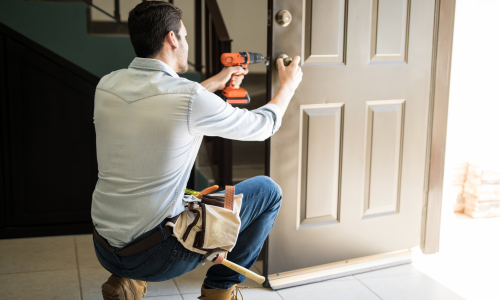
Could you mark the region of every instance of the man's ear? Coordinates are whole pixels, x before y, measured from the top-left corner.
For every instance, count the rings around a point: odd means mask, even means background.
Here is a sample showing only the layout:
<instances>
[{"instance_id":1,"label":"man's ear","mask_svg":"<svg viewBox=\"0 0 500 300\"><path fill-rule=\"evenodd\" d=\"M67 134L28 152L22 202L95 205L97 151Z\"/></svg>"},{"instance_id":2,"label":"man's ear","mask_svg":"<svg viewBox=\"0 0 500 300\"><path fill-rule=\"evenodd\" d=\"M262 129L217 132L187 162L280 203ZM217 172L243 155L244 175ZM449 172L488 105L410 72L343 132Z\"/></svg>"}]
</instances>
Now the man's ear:
<instances>
[{"instance_id":1,"label":"man's ear","mask_svg":"<svg viewBox=\"0 0 500 300\"><path fill-rule=\"evenodd\" d=\"M169 44L170 44L173 49L177 49L179 45L179 42L176 37L174 32L173 31L169 31L165 37L165 42Z\"/></svg>"}]
</instances>

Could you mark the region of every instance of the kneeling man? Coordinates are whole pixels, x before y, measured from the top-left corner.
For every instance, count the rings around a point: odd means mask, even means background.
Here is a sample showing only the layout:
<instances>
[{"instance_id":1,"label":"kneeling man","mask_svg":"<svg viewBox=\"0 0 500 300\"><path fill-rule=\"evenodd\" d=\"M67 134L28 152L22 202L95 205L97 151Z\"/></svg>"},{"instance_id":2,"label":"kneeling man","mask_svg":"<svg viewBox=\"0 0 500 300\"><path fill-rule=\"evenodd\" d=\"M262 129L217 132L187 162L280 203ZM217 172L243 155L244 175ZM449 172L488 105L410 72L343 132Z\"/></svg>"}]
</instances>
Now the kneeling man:
<instances>
[{"instance_id":1,"label":"kneeling man","mask_svg":"<svg viewBox=\"0 0 500 300\"><path fill-rule=\"evenodd\" d=\"M102 287L104 299L141 299L146 290L146 281L163 281L175 278L196 268L204 257L183 247L179 241L166 230L166 222L184 211L183 192L204 135L244 141L261 141L267 139L279 129L283 115L302 77L302 71L298 65L299 57L295 57L291 65L285 68L282 59L278 60L278 69L281 86L273 100L260 108L250 111L233 107L213 93L225 86L233 72L246 74L247 70L237 67L226 68L216 75L199 84L177 76L187 71L188 44L180 10L167 2L159 1L147 1L139 4L130 12L128 23L131 41L137 56L126 69L116 71L102 78L96 89L94 119L96 136L99 179L93 194L92 217L95 228L94 241L96 254L103 267L113 274ZM237 242L232 251L228 253L228 260L250 269L258 256L265 240L273 226L281 204L281 188L268 177L259 176L235 185L235 193L244 195L240 212L241 228ZM233 299L240 283L246 278L222 265L214 265L208 271L202 286L200 300L224 300ZM239 86L243 76L238 76L232 84Z\"/></svg>"}]
</instances>

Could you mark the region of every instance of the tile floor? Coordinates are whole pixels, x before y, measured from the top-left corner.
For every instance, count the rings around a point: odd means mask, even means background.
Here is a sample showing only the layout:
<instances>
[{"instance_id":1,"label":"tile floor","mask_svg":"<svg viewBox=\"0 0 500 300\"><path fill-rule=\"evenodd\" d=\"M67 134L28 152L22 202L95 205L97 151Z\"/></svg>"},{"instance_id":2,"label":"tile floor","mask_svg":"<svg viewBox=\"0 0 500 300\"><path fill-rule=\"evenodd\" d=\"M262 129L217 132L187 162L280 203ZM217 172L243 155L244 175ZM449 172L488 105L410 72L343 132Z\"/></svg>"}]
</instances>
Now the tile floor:
<instances>
[{"instance_id":1,"label":"tile floor","mask_svg":"<svg viewBox=\"0 0 500 300\"><path fill-rule=\"evenodd\" d=\"M102 299L100 287L110 274L101 267L94 254L91 235L70 236L0 240L0 298L5 300L10 299L72 299L87 300ZM248 280L242 285L251 287L243 291L244 299L249 300L341 299L346 300L354 299L361 300L382 299L386 300L399 299L453 300L464 299L411 265L404 265L347 277L276 291L264 288ZM209 263L174 280L161 283L149 283L146 299L171 300L196 300L199 295L200 286ZM261 273L262 263L258 262L253 268L254 272Z\"/></svg>"},{"instance_id":2,"label":"tile floor","mask_svg":"<svg viewBox=\"0 0 500 300\"><path fill-rule=\"evenodd\" d=\"M277 291L264 288L253 282L248 280L241 285L251 287L243 290L244 300L310 300L314 299L333 300L453 300L457 299L478 300L500 300L498 285L500 281L500 240L497 236L500 232L500 218L474 220L459 214L443 216L440 247L440 253L424 256L422 260L409 264ZM110 274L101 267L95 256L91 235L69 236L0 240L0 299L65 299L86 300L101 299L100 287ZM149 283L146 299L171 300L197 300L201 283L210 264L206 264L187 274L173 280L161 283ZM258 261L252 270L258 273L262 272L262 263Z\"/></svg>"}]
</instances>

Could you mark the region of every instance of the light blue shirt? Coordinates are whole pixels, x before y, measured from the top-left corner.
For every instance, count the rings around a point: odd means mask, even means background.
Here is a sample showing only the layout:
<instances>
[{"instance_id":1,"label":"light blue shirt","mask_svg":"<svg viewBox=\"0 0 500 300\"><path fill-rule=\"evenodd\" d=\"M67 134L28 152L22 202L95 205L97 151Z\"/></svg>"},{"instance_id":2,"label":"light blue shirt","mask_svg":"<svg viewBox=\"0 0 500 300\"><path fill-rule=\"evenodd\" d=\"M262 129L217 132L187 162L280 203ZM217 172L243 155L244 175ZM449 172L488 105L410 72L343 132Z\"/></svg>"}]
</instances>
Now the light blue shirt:
<instances>
[{"instance_id":1,"label":"light blue shirt","mask_svg":"<svg viewBox=\"0 0 500 300\"><path fill-rule=\"evenodd\" d=\"M110 73L101 79L96 90L94 116L99 174L92 201L92 218L97 231L115 247L122 247L127 243L158 225L164 218L179 215L184 209L183 200L183 192L204 135L244 141L263 141L276 132L281 125L282 113L276 105L268 104L251 111L234 107L206 89L198 83L179 77L170 66L158 60L139 58L135 58L128 68Z\"/></svg>"}]
</instances>

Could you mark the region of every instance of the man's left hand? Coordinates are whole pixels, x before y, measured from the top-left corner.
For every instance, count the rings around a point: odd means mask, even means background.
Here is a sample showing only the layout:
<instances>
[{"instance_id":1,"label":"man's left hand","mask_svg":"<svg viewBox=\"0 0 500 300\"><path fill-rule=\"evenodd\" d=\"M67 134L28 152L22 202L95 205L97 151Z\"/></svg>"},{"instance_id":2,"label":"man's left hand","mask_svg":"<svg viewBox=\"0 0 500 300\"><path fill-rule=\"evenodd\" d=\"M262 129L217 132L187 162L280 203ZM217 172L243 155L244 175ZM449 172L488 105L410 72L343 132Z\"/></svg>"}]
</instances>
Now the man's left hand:
<instances>
[{"instance_id":1,"label":"man's left hand","mask_svg":"<svg viewBox=\"0 0 500 300\"><path fill-rule=\"evenodd\" d=\"M201 85L205 87L208 91L213 92L224 89L225 86L231 77L232 73L236 73L241 74L234 77L232 83L235 88L239 88L243 80L244 75L248 74L248 69L244 69L238 66L239 67L225 67L221 72L214 76L202 82Z\"/></svg>"}]
</instances>

